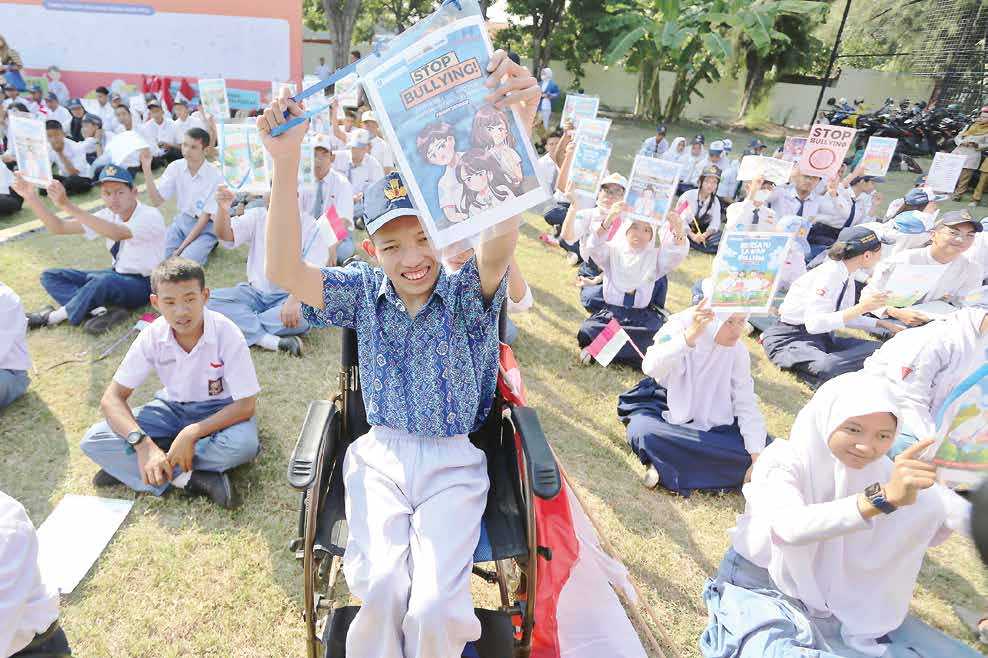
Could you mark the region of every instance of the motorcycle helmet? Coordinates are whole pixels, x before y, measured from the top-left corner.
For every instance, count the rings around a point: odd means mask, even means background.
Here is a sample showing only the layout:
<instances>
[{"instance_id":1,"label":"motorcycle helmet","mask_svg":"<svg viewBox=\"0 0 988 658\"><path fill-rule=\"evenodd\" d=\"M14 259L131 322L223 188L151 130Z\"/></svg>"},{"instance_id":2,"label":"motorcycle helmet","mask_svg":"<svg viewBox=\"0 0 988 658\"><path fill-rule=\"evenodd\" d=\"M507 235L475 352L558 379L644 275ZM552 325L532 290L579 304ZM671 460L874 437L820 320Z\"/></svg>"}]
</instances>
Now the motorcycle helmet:
<instances>
[{"instance_id":1,"label":"motorcycle helmet","mask_svg":"<svg viewBox=\"0 0 988 658\"><path fill-rule=\"evenodd\" d=\"M928 232L934 221L936 213L930 214L917 210L910 210L898 214L892 221L892 225L897 233L908 235L918 235Z\"/></svg>"},{"instance_id":2,"label":"motorcycle helmet","mask_svg":"<svg viewBox=\"0 0 988 658\"><path fill-rule=\"evenodd\" d=\"M826 105L830 106L834 106L836 103L836 99L832 97L831 97L827 99L826 104Z\"/></svg>"}]
</instances>

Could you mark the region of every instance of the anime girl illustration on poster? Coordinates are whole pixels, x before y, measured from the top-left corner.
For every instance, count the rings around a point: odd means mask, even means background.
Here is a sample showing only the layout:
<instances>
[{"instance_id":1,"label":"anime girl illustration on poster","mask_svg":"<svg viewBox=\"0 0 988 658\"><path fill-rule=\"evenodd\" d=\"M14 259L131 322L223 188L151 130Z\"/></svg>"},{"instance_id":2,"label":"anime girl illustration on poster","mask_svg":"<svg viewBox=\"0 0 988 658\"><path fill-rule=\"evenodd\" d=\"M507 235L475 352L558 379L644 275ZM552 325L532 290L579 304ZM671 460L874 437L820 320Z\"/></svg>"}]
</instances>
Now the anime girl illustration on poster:
<instances>
[{"instance_id":1,"label":"anime girl illustration on poster","mask_svg":"<svg viewBox=\"0 0 988 658\"><path fill-rule=\"evenodd\" d=\"M664 223L678 184L679 174L679 166L675 163L637 154L634 161L625 200L631 208L628 214L633 221L643 221L658 225Z\"/></svg>"}]
</instances>

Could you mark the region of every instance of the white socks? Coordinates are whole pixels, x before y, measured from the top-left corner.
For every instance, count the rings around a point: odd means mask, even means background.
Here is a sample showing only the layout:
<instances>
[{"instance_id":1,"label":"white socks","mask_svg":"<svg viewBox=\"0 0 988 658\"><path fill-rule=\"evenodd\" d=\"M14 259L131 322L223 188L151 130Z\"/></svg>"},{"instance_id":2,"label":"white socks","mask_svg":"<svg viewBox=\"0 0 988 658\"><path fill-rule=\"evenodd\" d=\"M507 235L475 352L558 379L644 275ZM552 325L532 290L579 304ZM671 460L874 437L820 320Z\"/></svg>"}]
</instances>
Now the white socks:
<instances>
[{"instance_id":1,"label":"white socks","mask_svg":"<svg viewBox=\"0 0 988 658\"><path fill-rule=\"evenodd\" d=\"M67 320L67 312L64 306L51 312L48 317L47 324L49 326L53 326Z\"/></svg>"},{"instance_id":2,"label":"white socks","mask_svg":"<svg viewBox=\"0 0 988 658\"><path fill-rule=\"evenodd\" d=\"M271 334L264 334L258 341L256 344L267 350L274 351L278 351L279 337Z\"/></svg>"}]
</instances>

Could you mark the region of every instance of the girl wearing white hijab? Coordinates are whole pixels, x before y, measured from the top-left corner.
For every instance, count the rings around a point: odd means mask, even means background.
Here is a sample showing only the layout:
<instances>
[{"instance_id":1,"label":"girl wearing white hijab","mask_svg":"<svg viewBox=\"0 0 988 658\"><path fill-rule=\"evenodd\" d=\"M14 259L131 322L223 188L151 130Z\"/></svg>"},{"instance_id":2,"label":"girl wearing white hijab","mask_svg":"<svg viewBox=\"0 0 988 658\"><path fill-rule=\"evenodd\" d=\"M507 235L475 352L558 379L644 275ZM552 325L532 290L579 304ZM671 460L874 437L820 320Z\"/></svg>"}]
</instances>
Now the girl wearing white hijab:
<instances>
[{"instance_id":1,"label":"girl wearing white hijab","mask_svg":"<svg viewBox=\"0 0 988 658\"><path fill-rule=\"evenodd\" d=\"M764 419L758 407L750 367L750 354L740 340L746 325L745 314L716 316L709 308L695 307L671 316L649 347L642 365L646 378L619 398L618 415L627 425L627 438L633 450L646 467L643 483L650 488L660 484L679 495L688 495L693 490L718 490L739 488L757 455L765 448L767 438Z\"/></svg>"},{"instance_id":2,"label":"girl wearing white hijab","mask_svg":"<svg viewBox=\"0 0 988 658\"><path fill-rule=\"evenodd\" d=\"M678 215L670 211L668 224L660 229L646 222L632 222L618 219L631 209L626 203L614 203L602 223L589 233L586 245L590 258L601 268L603 275L603 308L593 313L583 324L578 333L578 341L581 348L586 347L612 319L617 319L639 350L650 342L663 323L665 317L652 306L653 294L660 280L681 264L689 252ZM641 367L641 357L635 347L626 343L613 361ZM614 221L622 221L610 242L607 238ZM656 246L656 230L662 234L660 246Z\"/></svg>"},{"instance_id":3,"label":"girl wearing white hijab","mask_svg":"<svg viewBox=\"0 0 988 658\"><path fill-rule=\"evenodd\" d=\"M970 503L935 482L935 467L915 458L931 441L918 444L892 462L885 455L896 434L898 412L893 389L882 379L854 372L825 383L798 415L788 441L775 441L763 451L743 492L747 505L733 532L733 541L716 576L707 583L704 594L710 621L699 642L704 658L819 656L823 658L907 657L966 658L981 655L907 615L925 550L946 540L952 530L970 536Z\"/></svg>"},{"instance_id":4,"label":"girl wearing white hijab","mask_svg":"<svg viewBox=\"0 0 988 658\"><path fill-rule=\"evenodd\" d=\"M935 321L923 326L906 330L896 335L865 361L864 370L870 374L885 378L893 388L901 406L899 434L889 454L893 457L922 438L936 437L934 415L957 384L976 366L984 362L988 331L988 308L972 307L956 311L943 320Z\"/></svg>"},{"instance_id":5,"label":"girl wearing white hijab","mask_svg":"<svg viewBox=\"0 0 988 658\"><path fill-rule=\"evenodd\" d=\"M559 88L553 79L553 73L551 69L547 67L542 69L540 77L542 94L539 109L544 129L548 131L552 109L551 104L553 99L557 98L560 94Z\"/></svg>"}]
</instances>

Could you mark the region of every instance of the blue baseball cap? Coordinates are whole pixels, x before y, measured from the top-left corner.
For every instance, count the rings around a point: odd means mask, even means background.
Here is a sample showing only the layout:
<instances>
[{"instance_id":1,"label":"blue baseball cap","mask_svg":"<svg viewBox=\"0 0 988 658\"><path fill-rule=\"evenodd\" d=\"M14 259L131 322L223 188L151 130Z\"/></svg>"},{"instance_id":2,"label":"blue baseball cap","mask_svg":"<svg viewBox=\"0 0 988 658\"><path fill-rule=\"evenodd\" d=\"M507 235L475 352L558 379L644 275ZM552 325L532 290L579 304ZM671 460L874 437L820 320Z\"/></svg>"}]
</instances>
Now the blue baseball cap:
<instances>
[{"instance_id":1,"label":"blue baseball cap","mask_svg":"<svg viewBox=\"0 0 988 658\"><path fill-rule=\"evenodd\" d=\"M927 225L928 214L917 210L912 210L899 213L893 218L892 224L897 232L907 235L917 235L925 233L930 229Z\"/></svg>"},{"instance_id":2,"label":"blue baseball cap","mask_svg":"<svg viewBox=\"0 0 988 658\"><path fill-rule=\"evenodd\" d=\"M945 200L948 196L933 194L929 188L921 187L923 188L912 188L904 197L904 203L908 205L917 206L924 206L931 202L937 202Z\"/></svg>"},{"instance_id":3,"label":"blue baseball cap","mask_svg":"<svg viewBox=\"0 0 988 658\"><path fill-rule=\"evenodd\" d=\"M76 98L71 98L66 105L68 109L79 108L84 107L80 99Z\"/></svg>"},{"instance_id":4,"label":"blue baseball cap","mask_svg":"<svg viewBox=\"0 0 988 658\"><path fill-rule=\"evenodd\" d=\"M116 182L123 183L133 188L134 178L126 168L111 164L105 166L101 171L98 179L97 184L101 184L107 182Z\"/></svg>"},{"instance_id":5,"label":"blue baseball cap","mask_svg":"<svg viewBox=\"0 0 988 658\"><path fill-rule=\"evenodd\" d=\"M390 221L399 217L408 216L421 217L419 211L415 208L402 178L398 172L393 172L369 186L364 195L365 227L369 235L373 235L377 230Z\"/></svg>"},{"instance_id":6,"label":"blue baseball cap","mask_svg":"<svg viewBox=\"0 0 988 658\"><path fill-rule=\"evenodd\" d=\"M845 256L851 257L871 251L877 251L885 241L880 238L875 231L860 225L842 229L839 233L836 242L845 244Z\"/></svg>"}]
</instances>

